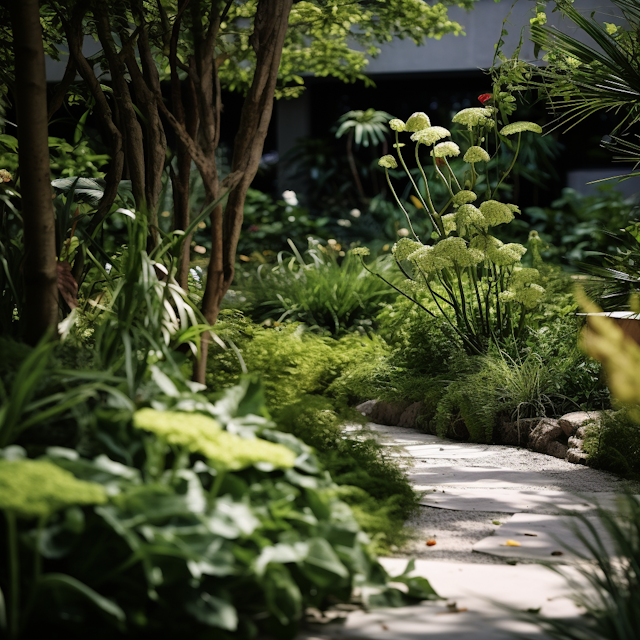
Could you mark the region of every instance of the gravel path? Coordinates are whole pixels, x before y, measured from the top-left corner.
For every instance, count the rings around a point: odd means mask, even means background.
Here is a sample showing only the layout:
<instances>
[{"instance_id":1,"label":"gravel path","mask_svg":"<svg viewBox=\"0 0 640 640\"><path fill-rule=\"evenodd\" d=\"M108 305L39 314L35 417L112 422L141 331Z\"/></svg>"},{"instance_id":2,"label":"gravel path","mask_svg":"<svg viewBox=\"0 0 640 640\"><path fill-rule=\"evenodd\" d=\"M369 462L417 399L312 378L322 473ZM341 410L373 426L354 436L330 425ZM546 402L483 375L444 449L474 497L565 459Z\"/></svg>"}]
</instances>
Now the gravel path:
<instances>
[{"instance_id":1,"label":"gravel path","mask_svg":"<svg viewBox=\"0 0 640 640\"><path fill-rule=\"evenodd\" d=\"M409 476L416 490L427 495L437 492L477 490L479 484L484 495L491 496L497 490L527 491L531 492L560 491L578 495L617 492L629 487L636 492L640 492L640 488L629 484L615 475L521 448L501 445L478 445L442 440L407 428L370 424L363 429L353 425L346 429L358 437L374 437L388 448L388 455L398 460ZM457 510L421 505L416 513L407 523L414 535L394 556L482 564L507 564L510 560L472 551L473 545L496 532L512 515L499 511L473 511ZM492 482L492 477L501 474L509 479L503 482L495 481L495 487L487 484ZM478 471L485 481L464 480ZM442 474L443 480L415 480L422 477L432 478ZM436 545L427 546L426 540L436 540ZM518 563L533 562L519 558Z\"/></svg>"}]
</instances>

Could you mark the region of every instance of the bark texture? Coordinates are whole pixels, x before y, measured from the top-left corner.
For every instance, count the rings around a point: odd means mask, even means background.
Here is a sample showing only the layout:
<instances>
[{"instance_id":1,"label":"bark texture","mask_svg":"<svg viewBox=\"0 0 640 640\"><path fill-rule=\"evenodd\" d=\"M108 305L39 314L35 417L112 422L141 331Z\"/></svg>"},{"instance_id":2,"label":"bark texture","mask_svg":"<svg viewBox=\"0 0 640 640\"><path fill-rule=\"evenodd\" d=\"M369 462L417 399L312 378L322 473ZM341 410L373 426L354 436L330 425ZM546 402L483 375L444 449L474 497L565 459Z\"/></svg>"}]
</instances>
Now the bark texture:
<instances>
[{"instance_id":1,"label":"bark texture","mask_svg":"<svg viewBox=\"0 0 640 640\"><path fill-rule=\"evenodd\" d=\"M202 312L209 323L214 324L217 319L223 298L231 285L235 274L235 257L243 219L243 212L246 194L257 172L273 110L273 105L279 66L293 0L261 0L258 5L250 43L256 53L256 69L252 83L243 105L239 130L235 138L232 162L232 172L241 176L239 183L230 194L225 208L218 207L212 212L211 229L212 251L207 273L207 281L202 306ZM194 378L204 384L208 346L208 339L205 333L201 346L201 357L194 370ZM216 82L216 95L220 95L219 86ZM219 113L219 109L214 109L214 115Z\"/></svg>"},{"instance_id":2,"label":"bark texture","mask_svg":"<svg viewBox=\"0 0 640 640\"><path fill-rule=\"evenodd\" d=\"M21 0L11 3L11 15L14 40L15 70L15 95L18 126L19 156L25 252L23 267L25 294L24 321L27 341L34 344L49 330L56 332L58 317L58 293L56 268L55 225L49 163L47 102L45 64L38 0Z\"/></svg>"}]
</instances>

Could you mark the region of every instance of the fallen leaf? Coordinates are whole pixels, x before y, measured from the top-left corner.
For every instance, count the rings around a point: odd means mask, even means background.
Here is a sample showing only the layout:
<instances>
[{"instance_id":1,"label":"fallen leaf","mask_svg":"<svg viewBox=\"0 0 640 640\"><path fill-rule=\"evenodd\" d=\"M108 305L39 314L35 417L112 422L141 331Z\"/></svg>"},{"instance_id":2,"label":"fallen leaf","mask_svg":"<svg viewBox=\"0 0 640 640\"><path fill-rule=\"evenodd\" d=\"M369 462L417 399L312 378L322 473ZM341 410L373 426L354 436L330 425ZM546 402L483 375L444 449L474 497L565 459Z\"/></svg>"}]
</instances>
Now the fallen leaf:
<instances>
[{"instance_id":1,"label":"fallen leaf","mask_svg":"<svg viewBox=\"0 0 640 640\"><path fill-rule=\"evenodd\" d=\"M525 536L536 537L537 537L538 534L526 533L524 533Z\"/></svg>"},{"instance_id":2,"label":"fallen leaf","mask_svg":"<svg viewBox=\"0 0 640 640\"><path fill-rule=\"evenodd\" d=\"M492 523L492 524L497 526L502 524L501 522L497 520L493 520Z\"/></svg>"},{"instance_id":3,"label":"fallen leaf","mask_svg":"<svg viewBox=\"0 0 640 640\"><path fill-rule=\"evenodd\" d=\"M387 630L389 629L387 625L383 624L381 624L382 629L386 631Z\"/></svg>"},{"instance_id":4,"label":"fallen leaf","mask_svg":"<svg viewBox=\"0 0 640 640\"><path fill-rule=\"evenodd\" d=\"M521 543L517 541L509 539L505 541L504 546L515 547L520 547L521 545Z\"/></svg>"},{"instance_id":5,"label":"fallen leaf","mask_svg":"<svg viewBox=\"0 0 640 640\"><path fill-rule=\"evenodd\" d=\"M542 607L537 607L539 608L531 608L524 610L528 613L531 613L536 614L540 612L541 608Z\"/></svg>"},{"instance_id":6,"label":"fallen leaf","mask_svg":"<svg viewBox=\"0 0 640 640\"><path fill-rule=\"evenodd\" d=\"M550 554L553 556L562 556L563 554L563 552L561 551L554 551Z\"/></svg>"},{"instance_id":7,"label":"fallen leaf","mask_svg":"<svg viewBox=\"0 0 640 640\"><path fill-rule=\"evenodd\" d=\"M426 542L426 546L435 546L436 544L436 540L432 539L428 539Z\"/></svg>"}]
</instances>

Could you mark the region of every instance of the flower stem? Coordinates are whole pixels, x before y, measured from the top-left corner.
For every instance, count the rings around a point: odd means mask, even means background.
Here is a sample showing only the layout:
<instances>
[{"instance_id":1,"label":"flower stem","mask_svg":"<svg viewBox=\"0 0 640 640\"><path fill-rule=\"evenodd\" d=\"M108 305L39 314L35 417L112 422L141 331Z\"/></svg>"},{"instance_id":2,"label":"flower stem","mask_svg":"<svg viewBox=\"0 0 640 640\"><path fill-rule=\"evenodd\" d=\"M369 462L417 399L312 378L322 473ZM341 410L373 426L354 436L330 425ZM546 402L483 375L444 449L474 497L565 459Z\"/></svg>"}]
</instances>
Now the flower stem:
<instances>
[{"instance_id":1,"label":"flower stem","mask_svg":"<svg viewBox=\"0 0 640 640\"><path fill-rule=\"evenodd\" d=\"M385 166L385 173L389 187L397 203L405 215L410 229L415 239L419 242L419 239L415 232L411 223L410 217L408 213L402 204L395 191L389 177L388 169Z\"/></svg>"},{"instance_id":2,"label":"flower stem","mask_svg":"<svg viewBox=\"0 0 640 640\"><path fill-rule=\"evenodd\" d=\"M518 134L518 141L516 149L511 163L509 167L497 184L495 189L493 193L494 197L497 193L498 189L501 184L510 173L515 165L519 152L521 141L522 134L520 131Z\"/></svg>"},{"instance_id":3,"label":"flower stem","mask_svg":"<svg viewBox=\"0 0 640 640\"><path fill-rule=\"evenodd\" d=\"M15 513L11 511L5 511L5 515L7 526L10 580L10 589L9 593L10 601L9 630L9 638L12 640L17 640L19 628L19 603L20 599L19 588L19 563L17 537L17 526Z\"/></svg>"},{"instance_id":4,"label":"flower stem","mask_svg":"<svg viewBox=\"0 0 640 640\"><path fill-rule=\"evenodd\" d=\"M428 208L424 203L424 200L421 199L430 217L436 231L442 236L444 235L444 229L440 227L437 223L439 219L432 201L428 184L428 181L422 165L419 159L419 143L417 143L415 147L415 151L416 163L420 171L424 181L428 204Z\"/></svg>"}]
</instances>

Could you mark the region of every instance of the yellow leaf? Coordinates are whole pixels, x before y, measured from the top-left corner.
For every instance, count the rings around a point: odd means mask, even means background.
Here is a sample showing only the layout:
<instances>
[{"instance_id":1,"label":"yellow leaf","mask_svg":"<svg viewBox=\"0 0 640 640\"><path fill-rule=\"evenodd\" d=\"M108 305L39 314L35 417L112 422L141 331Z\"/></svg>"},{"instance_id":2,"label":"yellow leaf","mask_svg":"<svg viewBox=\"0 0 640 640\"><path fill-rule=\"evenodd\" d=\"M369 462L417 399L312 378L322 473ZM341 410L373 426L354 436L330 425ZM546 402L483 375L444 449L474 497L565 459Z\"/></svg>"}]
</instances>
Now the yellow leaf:
<instances>
[{"instance_id":1,"label":"yellow leaf","mask_svg":"<svg viewBox=\"0 0 640 640\"><path fill-rule=\"evenodd\" d=\"M505 542L504 546L515 547L520 547L521 545L521 543L517 541L509 539Z\"/></svg>"},{"instance_id":2,"label":"yellow leaf","mask_svg":"<svg viewBox=\"0 0 640 640\"><path fill-rule=\"evenodd\" d=\"M419 209L423 209L424 208L422 204L418 198L416 196L412 195L411 194L410 199L411 201L415 207Z\"/></svg>"}]
</instances>

